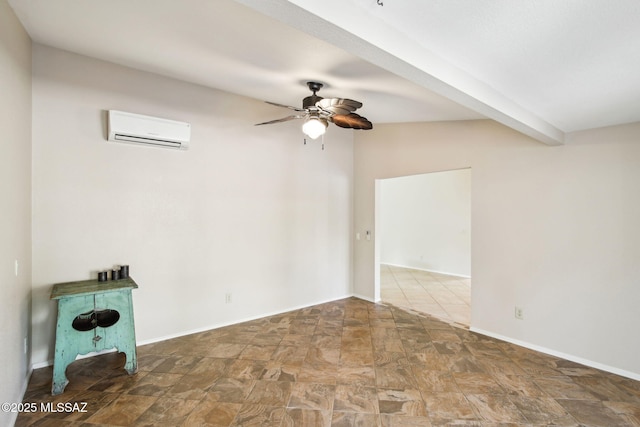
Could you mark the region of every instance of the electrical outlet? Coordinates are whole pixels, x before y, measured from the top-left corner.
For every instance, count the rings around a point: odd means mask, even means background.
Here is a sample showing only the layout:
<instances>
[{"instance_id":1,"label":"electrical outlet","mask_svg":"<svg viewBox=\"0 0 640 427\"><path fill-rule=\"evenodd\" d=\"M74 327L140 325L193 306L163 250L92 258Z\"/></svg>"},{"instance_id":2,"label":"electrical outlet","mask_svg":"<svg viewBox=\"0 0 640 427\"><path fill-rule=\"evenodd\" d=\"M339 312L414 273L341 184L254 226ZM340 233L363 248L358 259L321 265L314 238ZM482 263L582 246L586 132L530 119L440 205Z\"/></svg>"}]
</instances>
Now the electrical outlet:
<instances>
[{"instance_id":1,"label":"electrical outlet","mask_svg":"<svg viewBox=\"0 0 640 427\"><path fill-rule=\"evenodd\" d=\"M229 304L230 303L232 302L232 294L230 293L226 293L225 296L225 303Z\"/></svg>"},{"instance_id":2,"label":"electrical outlet","mask_svg":"<svg viewBox=\"0 0 640 427\"><path fill-rule=\"evenodd\" d=\"M523 310L521 307L516 306L515 309L515 318L521 320L523 320L524 319Z\"/></svg>"},{"instance_id":3,"label":"electrical outlet","mask_svg":"<svg viewBox=\"0 0 640 427\"><path fill-rule=\"evenodd\" d=\"M19 267L19 265L18 260L15 260L14 268L15 276L18 277Z\"/></svg>"}]
</instances>

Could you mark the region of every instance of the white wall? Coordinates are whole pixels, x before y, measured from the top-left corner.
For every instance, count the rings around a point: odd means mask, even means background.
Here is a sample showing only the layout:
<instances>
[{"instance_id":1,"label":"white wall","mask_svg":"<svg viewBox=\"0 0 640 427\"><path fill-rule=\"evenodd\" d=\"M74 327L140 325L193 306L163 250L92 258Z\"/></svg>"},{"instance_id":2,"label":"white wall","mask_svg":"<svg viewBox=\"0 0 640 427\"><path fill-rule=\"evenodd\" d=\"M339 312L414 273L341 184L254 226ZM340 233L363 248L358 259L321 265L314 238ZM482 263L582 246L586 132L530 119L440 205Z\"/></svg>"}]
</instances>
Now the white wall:
<instances>
[{"instance_id":1,"label":"white wall","mask_svg":"<svg viewBox=\"0 0 640 427\"><path fill-rule=\"evenodd\" d=\"M2 365L0 372L0 402L21 402L29 371L30 363L24 348L24 341L30 342L31 274L31 84L31 41L5 0L0 0L0 112L0 154L0 194L2 211L0 217L0 287L2 294L0 301L0 361ZM8 412L0 412L0 425L11 425L17 414ZM15 261L18 261L18 275L15 274Z\"/></svg>"},{"instance_id":2,"label":"white wall","mask_svg":"<svg viewBox=\"0 0 640 427\"><path fill-rule=\"evenodd\" d=\"M548 147L491 121L380 125L370 132L356 135L355 152L355 232L373 228L375 179L471 167L473 171L471 202L473 236L471 254L474 285L471 328L640 379L640 341L635 338L634 325L639 325L640 229L638 222L640 215L640 123L575 133L564 146ZM355 245L354 293L375 299L374 274L374 241L360 240ZM513 318L516 304L524 309L524 321Z\"/></svg>"},{"instance_id":3,"label":"white wall","mask_svg":"<svg viewBox=\"0 0 640 427\"><path fill-rule=\"evenodd\" d=\"M129 263L132 276L141 287L133 292L137 340L149 341L344 297L351 293L353 132L330 128L325 137L326 151L321 151L318 142L304 147L298 122L259 127L252 126L285 112L262 102L37 45L34 49L33 96L33 291L34 363L43 363L52 358L56 305L48 300L53 283L94 278L97 270L120 263ZM192 141L187 152L106 142L105 110L116 109L184 121L192 123ZM225 304L225 293L232 293L232 304Z\"/></svg>"},{"instance_id":4,"label":"white wall","mask_svg":"<svg viewBox=\"0 0 640 427\"><path fill-rule=\"evenodd\" d=\"M470 205L471 169L461 169L452 171L406 176L381 180L380 185L378 214L382 217L377 231L381 249L380 255L381 263L461 276L470 277L470 224L471 218Z\"/></svg>"}]
</instances>

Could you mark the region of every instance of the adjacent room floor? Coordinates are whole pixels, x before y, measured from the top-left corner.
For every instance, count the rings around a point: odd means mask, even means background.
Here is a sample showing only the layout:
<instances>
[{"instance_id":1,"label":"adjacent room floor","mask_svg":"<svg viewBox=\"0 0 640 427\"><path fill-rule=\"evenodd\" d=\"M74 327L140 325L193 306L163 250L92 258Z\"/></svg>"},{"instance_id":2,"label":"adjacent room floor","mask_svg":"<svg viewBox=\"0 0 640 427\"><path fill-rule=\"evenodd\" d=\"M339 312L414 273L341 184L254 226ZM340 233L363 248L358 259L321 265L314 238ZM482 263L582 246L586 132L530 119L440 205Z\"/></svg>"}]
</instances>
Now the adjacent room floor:
<instances>
[{"instance_id":1,"label":"adjacent room floor","mask_svg":"<svg viewBox=\"0 0 640 427\"><path fill-rule=\"evenodd\" d=\"M473 333L429 316L411 313L396 307L348 298L257 320L138 347L139 373L129 377L123 370L124 356L114 353L76 361L68 367L69 386L61 396L50 396L52 368L45 368L34 371L23 402L86 403L86 412L49 412L21 413L16 426L246 426L366 426L494 426L640 426L640 383Z\"/></svg>"},{"instance_id":2,"label":"adjacent room floor","mask_svg":"<svg viewBox=\"0 0 640 427\"><path fill-rule=\"evenodd\" d=\"M470 291L471 279L425 271L386 265L380 265L380 288L382 301L399 307L413 310L431 315L445 321L455 323L468 328L470 324L471 309L470 305L471 301Z\"/></svg>"}]
</instances>

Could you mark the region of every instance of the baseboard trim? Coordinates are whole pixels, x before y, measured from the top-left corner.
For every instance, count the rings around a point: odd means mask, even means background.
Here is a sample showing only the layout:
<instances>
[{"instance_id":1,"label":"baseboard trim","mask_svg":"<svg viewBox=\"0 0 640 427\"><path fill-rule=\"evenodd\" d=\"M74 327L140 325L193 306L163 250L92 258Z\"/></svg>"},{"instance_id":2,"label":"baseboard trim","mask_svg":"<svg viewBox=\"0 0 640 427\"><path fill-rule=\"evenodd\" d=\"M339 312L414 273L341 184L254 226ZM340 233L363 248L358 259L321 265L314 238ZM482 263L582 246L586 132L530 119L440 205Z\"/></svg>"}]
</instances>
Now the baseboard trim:
<instances>
[{"instance_id":1,"label":"baseboard trim","mask_svg":"<svg viewBox=\"0 0 640 427\"><path fill-rule=\"evenodd\" d=\"M557 357L607 372L635 380L640 382L640 374L624 370L569 354L561 352L527 342L515 339L487 331L479 328L471 327L470 331L494 338L546 354Z\"/></svg>"},{"instance_id":2,"label":"baseboard trim","mask_svg":"<svg viewBox=\"0 0 640 427\"><path fill-rule=\"evenodd\" d=\"M380 299L376 300L367 296L362 295L360 294L354 293L350 296L360 299L373 303L380 303Z\"/></svg>"},{"instance_id":3,"label":"baseboard trim","mask_svg":"<svg viewBox=\"0 0 640 427\"><path fill-rule=\"evenodd\" d=\"M34 368L28 368L26 376L23 378L23 382L21 388L20 395L19 393L20 399L15 402L20 402L24 399L25 393L26 393L33 369ZM16 422L19 414L19 410L15 412L11 412L11 414L8 425L13 426Z\"/></svg>"},{"instance_id":4,"label":"baseboard trim","mask_svg":"<svg viewBox=\"0 0 640 427\"><path fill-rule=\"evenodd\" d=\"M79 360L100 355L115 352L118 350L115 347L110 349L106 349L99 352L92 352L82 355L78 355L75 360ZM50 359L43 362L39 362L32 365L32 369L39 369L45 367L52 366L54 360ZM136 345L140 345L137 342Z\"/></svg>"},{"instance_id":5,"label":"baseboard trim","mask_svg":"<svg viewBox=\"0 0 640 427\"><path fill-rule=\"evenodd\" d=\"M491 332L480 328L470 327L469 330L473 332L546 354L557 357L607 372L622 376L633 380L640 381L640 374L617 368L611 366L533 344ZM228 322L224 322L178 333L136 342L137 346L149 344L198 333L233 325L266 317L277 315L317 305L352 297L375 303L381 303L369 297L355 293L351 293L340 297L302 305L249 317ZM24 396L33 370L54 365L52 360L32 364L23 383L21 396ZM78 359L97 356L98 355L116 351L116 349L109 349L101 352L78 356Z\"/></svg>"},{"instance_id":6,"label":"baseboard trim","mask_svg":"<svg viewBox=\"0 0 640 427\"><path fill-rule=\"evenodd\" d=\"M292 307L277 311L269 312L254 316L238 319L228 322L224 322L206 326L204 327L173 334L137 342L137 345L144 345L181 337L189 335L208 331L220 328L250 321L266 317L274 316L293 311L298 310L317 305L352 297L348 294L343 296L332 299L323 300L321 301Z\"/></svg>"},{"instance_id":7,"label":"baseboard trim","mask_svg":"<svg viewBox=\"0 0 640 427\"><path fill-rule=\"evenodd\" d=\"M457 274L459 273L454 273L442 271L428 269L412 266L388 263L381 262L380 265L385 265L389 266L409 269L428 272L433 273L441 274L450 276L468 279L472 276Z\"/></svg>"},{"instance_id":8,"label":"baseboard trim","mask_svg":"<svg viewBox=\"0 0 640 427\"><path fill-rule=\"evenodd\" d=\"M307 304L304 304L285 309L239 319L235 319L232 321L219 323L168 335L153 338L136 342L136 346L140 346L172 339L216 329L262 318L281 314L317 305L352 297L366 299L352 294L346 294L336 298L323 300ZM114 348L98 352L94 352L77 356L76 360L97 356L103 354L118 351ZM53 360L42 361L31 365L31 370L47 367L53 365Z\"/></svg>"},{"instance_id":9,"label":"baseboard trim","mask_svg":"<svg viewBox=\"0 0 640 427\"><path fill-rule=\"evenodd\" d=\"M45 361L32 364L32 370L39 369L53 365L53 361L51 360L47 360Z\"/></svg>"}]
</instances>

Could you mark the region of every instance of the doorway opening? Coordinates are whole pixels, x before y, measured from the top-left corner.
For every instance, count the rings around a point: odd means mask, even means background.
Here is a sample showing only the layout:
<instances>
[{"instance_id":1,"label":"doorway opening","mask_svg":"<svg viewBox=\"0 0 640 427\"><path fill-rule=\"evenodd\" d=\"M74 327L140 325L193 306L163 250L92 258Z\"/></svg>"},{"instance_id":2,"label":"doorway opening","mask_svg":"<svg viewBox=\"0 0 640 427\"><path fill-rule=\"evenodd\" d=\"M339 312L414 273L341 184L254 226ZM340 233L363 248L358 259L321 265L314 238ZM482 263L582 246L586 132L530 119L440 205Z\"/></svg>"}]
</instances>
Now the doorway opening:
<instances>
[{"instance_id":1,"label":"doorway opening","mask_svg":"<svg viewBox=\"0 0 640 427\"><path fill-rule=\"evenodd\" d=\"M375 244L376 294L378 300L403 308L425 313L446 321L470 328L471 316L471 208L471 169L456 170L376 180Z\"/></svg>"}]
</instances>

